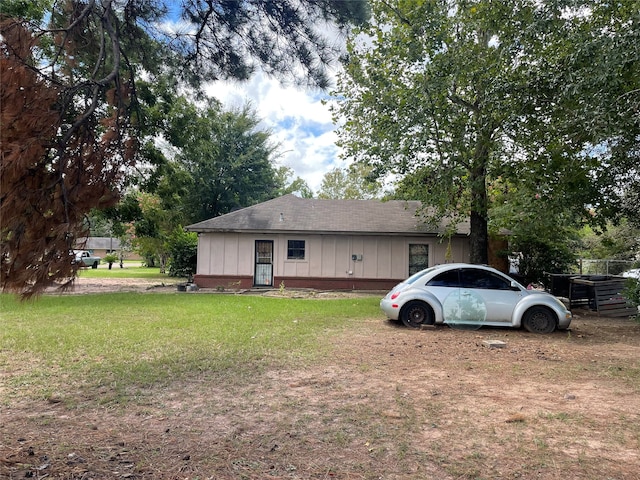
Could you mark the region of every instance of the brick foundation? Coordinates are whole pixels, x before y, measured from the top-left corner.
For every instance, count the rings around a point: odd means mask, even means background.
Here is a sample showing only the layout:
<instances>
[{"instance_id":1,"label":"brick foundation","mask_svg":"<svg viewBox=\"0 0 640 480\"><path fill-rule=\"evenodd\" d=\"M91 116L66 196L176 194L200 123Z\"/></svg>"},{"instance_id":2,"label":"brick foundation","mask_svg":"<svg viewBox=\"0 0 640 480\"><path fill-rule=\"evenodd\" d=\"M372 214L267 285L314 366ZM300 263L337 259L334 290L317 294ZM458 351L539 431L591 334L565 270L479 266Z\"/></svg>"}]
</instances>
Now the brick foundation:
<instances>
[{"instance_id":1,"label":"brick foundation","mask_svg":"<svg viewBox=\"0 0 640 480\"><path fill-rule=\"evenodd\" d=\"M247 289L252 288L253 284L253 276L227 276L205 275L200 275L196 274L194 277L194 282L200 288L206 288L222 290Z\"/></svg>"},{"instance_id":2,"label":"brick foundation","mask_svg":"<svg viewBox=\"0 0 640 480\"><path fill-rule=\"evenodd\" d=\"M275 276L273 283L273 288L279 288L282 283L285 288L304 288L322 290L359 290L388 291L402 280L396 279L341 278L303 277L281 277ZM254 287L252 276L227 276L195 275L194 282L201 288L206 288L224 290L247 289Z\"/></svg>"}]
</instances>

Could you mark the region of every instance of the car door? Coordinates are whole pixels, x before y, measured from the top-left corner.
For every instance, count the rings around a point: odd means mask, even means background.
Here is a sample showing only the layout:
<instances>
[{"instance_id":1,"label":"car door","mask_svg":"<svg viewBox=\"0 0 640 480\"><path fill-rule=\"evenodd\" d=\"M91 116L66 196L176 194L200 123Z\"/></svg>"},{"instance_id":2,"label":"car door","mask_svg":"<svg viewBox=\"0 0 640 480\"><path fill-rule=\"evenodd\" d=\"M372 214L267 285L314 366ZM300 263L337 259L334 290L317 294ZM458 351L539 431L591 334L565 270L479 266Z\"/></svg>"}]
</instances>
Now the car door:
<instances>
[{"instance_id":1,"label":"car door","mask_svg":"<svg viewBox=\"0 0 640 480\"><path fill-rule=\"evenodd\" d=\"M468 295L481 300L486 308L486 315L485 322L498 323L511 323L513 311L523 295L519 288L513 287L509 279L493 272L482 269L474 268L462 268L460 274L462 295Z\"/></svg>"},{"instance_id":2,"label":"car door","mask_svg":"<svg viewBox=\"0 0 640 480\"><path fill-rule=\"evenodd\" d=\"M470 329L479 328L486 322L487 314L484 298L475 293L473 289L469 288L463 284L461 275L463 270L462 268L456 268L444 272L436 276L428 282L427 289L430 293L436 296L441 306L443 322L455 328Z\"/></svg>"},{"instance_id":3,"label":"car door","mask_svg":"<svg viewBox=\"0 0 640 480\"><path fill-rule=\"evenodd\" d=\"M442 305L448 296L453 292L457 291L460 287L460 279L459 275L460 269L456 268L456 269L447 270L435 276L426 283L425 286L428 291L437 298L441 305Z\"/></svg>"}]
</instances>

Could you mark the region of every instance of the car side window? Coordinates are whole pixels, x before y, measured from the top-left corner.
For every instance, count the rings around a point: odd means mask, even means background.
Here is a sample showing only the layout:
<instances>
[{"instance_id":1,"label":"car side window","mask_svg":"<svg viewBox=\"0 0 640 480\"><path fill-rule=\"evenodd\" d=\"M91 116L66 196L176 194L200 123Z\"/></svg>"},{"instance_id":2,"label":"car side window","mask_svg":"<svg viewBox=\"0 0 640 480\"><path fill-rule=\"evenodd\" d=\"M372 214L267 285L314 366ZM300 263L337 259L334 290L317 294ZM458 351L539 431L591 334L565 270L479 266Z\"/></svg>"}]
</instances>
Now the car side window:
<instances>
[{"instance_id":1,"label":"car side window","mask_svg":"<svg viewBox=\"0 0 640 480\"><path fill-rule=\"evenodd\" d=\"M476 269L463 269L461 273L461 281L463 288L489 289L496 290L510 290L510 282L495 274L484 270Z\"/></svg>"},{"instance_id":2,"label":"car side window","mask_svg":"<svg viewBox=\"0 0 640 480\"><path fill-rule=\"evenodd\" d=\"M460 287L459 270L456 269L447 271L440 274L431 279L426 285L428 286L449 287Z\"/></svg>"}]
</instances>

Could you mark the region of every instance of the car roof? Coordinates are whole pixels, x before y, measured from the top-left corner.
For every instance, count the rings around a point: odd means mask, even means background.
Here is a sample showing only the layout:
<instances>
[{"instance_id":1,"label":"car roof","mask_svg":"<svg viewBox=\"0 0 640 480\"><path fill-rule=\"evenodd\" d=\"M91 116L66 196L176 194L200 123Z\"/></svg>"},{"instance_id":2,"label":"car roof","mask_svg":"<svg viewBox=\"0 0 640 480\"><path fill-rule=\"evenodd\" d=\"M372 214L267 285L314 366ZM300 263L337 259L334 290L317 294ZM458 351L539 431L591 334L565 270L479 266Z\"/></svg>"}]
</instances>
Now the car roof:
<instances>
[{"instance_id":1,"label":"car roof","mask_svg":"<svg viewBox=\"0 0 640 480\"><path fill-rule=\"evenodd\" d=\"M416 277L421 276L434 276L439 273L446 271L464 268L471 268L500 273L502 273L494 268L487 265L474 264L466 263L447 263L436 265L423 270L415 274Z\"/></svg>"},{"instance_id":2,"label":"car roof","mask_svg":"<svg viewBox=\"0 0 640 480\"><path fill-rule=\"evenodd\" d=\"M488 265L481 264L459 263L446 263L442 264L438 264L430 268L445 269L468 268L475 268L487 270L495 271L496 269Z\"/></svg>"}]
</instances>

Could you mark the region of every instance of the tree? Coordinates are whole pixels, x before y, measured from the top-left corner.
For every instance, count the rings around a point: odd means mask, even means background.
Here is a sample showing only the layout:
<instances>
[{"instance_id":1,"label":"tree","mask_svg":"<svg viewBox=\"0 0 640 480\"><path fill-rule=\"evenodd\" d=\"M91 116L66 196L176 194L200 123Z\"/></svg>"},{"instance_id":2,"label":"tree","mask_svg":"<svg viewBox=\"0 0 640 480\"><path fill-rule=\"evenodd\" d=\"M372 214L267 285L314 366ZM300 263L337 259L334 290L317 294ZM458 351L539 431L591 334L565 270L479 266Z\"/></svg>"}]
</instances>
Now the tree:
<instances>
[{"instance_id":1,"label":"tree","mask_svg":"<svg viewBox=\"0 0 640 480\"><path fill-rule=\"evenodd\" d=\"M210 99L197 105L183 96L172 94L156 95L152 93L143 97L154 102L144 105L143 113L151 119L150 124L158 124L151 131L163 137L143 139L149 156L153 159L144 175L145 179L115 207L103 211L102 215L110 222L118 236L123 239L125 224L132 225L135 237L131 243L146 260L148 265L154 265L157 259L163 269L166 262L183 261L172 256L178 250L170 246L182 225L226 213L232 209L245 207L278 195L285 188L303 188L306 184L300 179L286 186L293 172L285 167L274 169L271 158L275 148L270 143L270 133L257 128L259 120L249 106L236 110L225 111L217 100Z\"/></svg>"},{"instance_id":2,"label":"tree","mask_svg":"<svg viewBox=\"0 0 640 480\"><path fill-rule=\"evenodd\" d=\"M156 258L159 262L160 272L165 273L167 263L169 259L169 238L174 227L175 222L171 211L163 207L161 199L155 195L147 193L139 193L136 195L141 213L141 218L134 222L134 227L135 237L133 241L133 245L140 255L144 257L148 266L155 266Z\"/></svg>"},{"instance_id":3,"label":"tree","mask_svg":"<svg viewBox=\"0 0 640 480\"><path fill-rule=\"evenodd\" d=\"M583 250L581 253L583 258L625 260L629 261L640 260L640 229L635 226L626 220L622 220L619 224L610 224L605 232L596 232L587 228L584 233L583 240Z\"/></svg>"},{"instance_id":4,"label":"tree","mask_svg":"<svg viewBox=\"0 0 640 480\"><path fill-rule=\"evenodd\" d=\"M607 219L616 219L622 217L640 226L640 212L637 201L640 197L640 51L638 45L638 33L640 29L640 4L637 0L625 2L602 1L582 2L589 13L575 30L570 40L573 48L569 55L559 58L569 69L569 81L564 82L564 92L569 91L568 97L574 101L563 110L562 122L595 153L600 161L595 173L607 180L602 202L597 205L604 224Z\"/></svg>"},{"instance_id":5,"label":"tree","mask_svg":"<svg viewBox=\"0 0 640 480\"><path fill-rule=\"evenodd\" d=\"M488 0L447 0L390 2L372 1L373 20L350 40L345 72L337 88L341 99L335 115L346 119L339 138L347 156L372 167L376 175L396 174L404 181L398 190L435 208L434 220L448 215L454 219L470 218L471 262L486 263L491 211L490 187L496 181L520 191L536 186L539 194L553 204L564 204L563 214L588 221L601 220L589 214L594 205L603 211L616 204L619 194L613 188L628 171L631 141L616 141L616 161L607 161L614 150L603 142L614 133L610 127L604 137L597 127L584 129L585 123L602 125L600 118L593 122L594 112L609 118L623 115L614 132L637 131L638 119L632 110L610 106L613 93L633 92L638 80L627 72L622 92L618 74L604 73L597 68L605 65L617 73L627 63L626 70L637 71L637 47L632 45L630 31L620 35L634 53L609 56L618 37L605 26L626 22L637 27L637 13L604 10L609 2L515 0L511 2L492 2ZM608 100L593 102L594 91L590 82L597 78L598 88L605 89ZM517 225L517 216L510 218L510 226Z\"/></svg>"},{"instance_id":6,"label":"tree","mask_svg":"<svg viewBox=\"0 0 640 480\"><path fill-rule=\"evenodd\" d=\"M124 195L118 204L112 207L94 212L94 216L101 223L109 223L112 234L120 240L121 249L134 250L145 259L147 266L155 266L156 260L160 262L161 269L163 269L167 259L167 239L175 225L180 221L179 209L165 208L162 200L158 195L133 190Z\"/></svg>"},{"instance_id":7,"label":"tree","mask_svg":"<svg viewBox=\"0 0 640 480\"><path fill-rule=\"evenodd\" d=\"M162 74L175 75L196 88L205 81L223 78L247 79L257 67L281 78L323 87L327 85L326 67L340 50L321 32L331 24L343 31L351 21L361 21L367 17L366 1L312 0L250 0L239 2L187 0L180 5L179 15L187 28L164 28L172 19L174 3L162 0L86 1L68 0L64 2L6 0L0 5L2 72L2 125L15 125L10 131L2 130L2 288L34 294L57 282L72 279L76 271L67 267L69 247L85 233L81 225L84 216L94 208L103 208L116 203L138 158L137 131L141 128L136 85L140 75L152 79ZM20 149L28 144L28 156Z\"/></svg>"},{"instance_id":8,"label":"tree","mask_svg":"<svg viewBox=\"0 0 640 480\"><path fill-rule=\"evenodd\" d=\"M382 186L377 179L371 179L371 167L363 164L354 164L345 169L337 167L325 174L322 181L320 190L318 194L318 198L335 199L369 199L378 198L381 194L382 190Z\"/></svg>"},{"instance_id":9,"label":"tree","mask_svg":"<svg viewBox=\"0 0 640 480\"><path fill-rule=\"evenodd\" d=\"M295 194L302 198L313 198L313 192L305 180L299 177L294 177L294 171L289 167L281 166L275 170L276 182L278 186L277 196L282 196L288 194Z\"/></svg>"},{"instance_id":10,"label":"tree","mask_svg":"<svg viewBox=\"0 0 640 480\"><path fill-rule=\"evenodd\" d=\"M169 239L169 251L170 255L169 272L170 276L191 278L196 271L197 263L197 248L198 238L196 232L185 232L183 228L179 226L173 232Z\"/></svg>"},{"instance_id":11,"label":"tree","mask_svg":"<svg viewBox=\"0 0 640 480\"><path fill-rule=\"evenodd\" d=\"M224 111L216 101L202 108L183 100L177 104L171 115L169 133L169 142L178 148L175 161L187 174L188 187L183 190L183 205L187 222L197 222L210 218L272 198L277 195L276 173L271 160L277 146L270 144L270 132L257 129L259 120L249 105L237 110Z\"/></svg>"},{"instance_id":12,"label":"tree","mask_svg":"<svg viewBox=\"0 0 640 480\"><path fill-rule=\"evenodd\" d=\"M85 216L92 208L104 208L115 203L117 196L116 186L122 175L121 167L131 161L133 142L131 138L122 138L118 125L123 121L121 108L113 102L114 96L109 94L101 122L95 125L86 124L70 125L59 108L62 89L59 85L39 76L34 66L38 59L31 54L37 50L38 41L24 28L15 22L3 21L0 26L3 43L0 49L0 70L2 74L0 85L1 124L0 133L1 152L0 157L0 227L1 255L0 280L3 290L22 291L29 296L57 283L67 288L77 269L71 250L79 240L86 237ZM109 163L108 159L114 157L119 160Z\"/></svg>"},{"instance_id":13,"label":"tree","mask_svg":"<svg viewBox=\"0 0 640 480\"><path fill-rule=\"evenodd\" d=\"M493 233L507 232L508 247L504 253L517 261L520 280L526 284L532 283L547 284L549 273L566 273L573 270L576 264L576 253L579 243L580 217L575 214L571 207L556 201L555 196L548 196L544 189L535 183L523 182L517 185L499 178L491 183L488 193L490 204L490 215L489 230Z\"/></svg>"}]
</instances>

